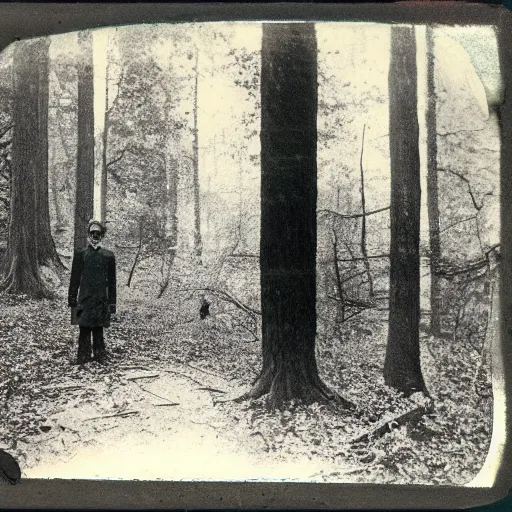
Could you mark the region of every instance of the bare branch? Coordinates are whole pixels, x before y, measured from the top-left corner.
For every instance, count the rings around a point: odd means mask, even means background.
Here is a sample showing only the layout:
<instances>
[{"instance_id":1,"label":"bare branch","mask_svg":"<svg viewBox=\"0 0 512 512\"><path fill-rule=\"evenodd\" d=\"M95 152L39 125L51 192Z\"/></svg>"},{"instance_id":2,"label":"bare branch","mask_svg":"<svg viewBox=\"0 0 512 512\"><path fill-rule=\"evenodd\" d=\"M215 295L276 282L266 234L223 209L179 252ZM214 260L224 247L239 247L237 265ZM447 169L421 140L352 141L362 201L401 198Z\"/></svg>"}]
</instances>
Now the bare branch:
<instances>
[{"instance_id":1,"label":"bare branch","mask_svg":"<svg viewBox=\"0 0 512 512\"><path fill-rule=\"evenodd\" d=\"M477 129L461 129L456 131L440 133L438 131L437 136L444 137L454 135L458 135L462 133L475 132L479 132L484 130L488 127L484 126L483 128Z\"/></svg>"},{"instance_id":2,"label":"bare branch","mask_svg":"<svg viewBox=\"0 0 512 512\"><path fill-rule=\"evenodd\" d=\"M472 215L472 216L459 220L450 224L446 227L439 231L442 233L446 231L455 226L468 221L472 220L476 218L476 215Z\"/></svg>"},{"instance_id":3,"label":"bare branch","mask_svg":"<svg viewBox=\"0 0 512 512\"><path fill-rule=\"evenodd\" d=\"M202 288L188 288L180 289L179 291L185 292L189 291L194 292L200 292L198 291L208 292L218 296L222 299L226 301L231 303L254 318L255 315L261 315L261 312L241 302L233 296L223 290L220 290L208 287Z\"/></svg>"},{"instance_id":4,"label":"bare branch","mask_svg":"<svg viewBox=\"0 0 512 512\"><path fill-rule=\"evenodd\" d=\"M235 253L227 256L229 258L259 258L259 255L246 253Z\"/></svg>"},{"instance_id":5,"label":"bare branch","mask_svg":"<svg viewBox=\"0 0 512 512\"><path fill-rule=\"evenodd\" d=\"M120 161L123 157L127 150L129 150L129 146L126 146L120 153L118 156L106 164L106 167L107 169L116 163Z\"/></svg>"},{"instance_id":6,"label":"bare branch","mask_svg":"<svg viewBox=\"0 0 512 512\"><path fill-rule=\"evenodd\" d=\"M387 206L382 208L364 213L358 214L341 214L333 210L327 209L318 210L317 213L330 214L337 216L338 218L347 219L353 219L360 218L364 216L366 217L375 214L385 211L389 210L391 206Z\"/></svg>"},{"instance_id":7,"label":"bare branch","mask_svg":"<svg viewBox=\"0 0 512 512\"><path fill-rule=\"evenodd\" d=\"M368 255L367 258L370 259L380 259L389 258L391 254L380 254L378 255ZM355 257L357 258L339 259L336 261L343 262L364 261L364 259L366 258L360 257Z\"/></svg>"},{"instance_id":8,"label":"bare branch","mask_svg":"<svg viewBox=\"0 0 512 512\"><path fill-rule=\"evenodd\" d=\"M478 205L471 187L470 181L463 175L457 172L450 169L438 169L438 171L448 173L453 175L457 177L466 183L468 188L469 193L474 207L477 211L481 210L484 204L483 199L487 196L492 196L492 192L488 192L483 196L481 205Z\"/></svg>"}]
</instances>

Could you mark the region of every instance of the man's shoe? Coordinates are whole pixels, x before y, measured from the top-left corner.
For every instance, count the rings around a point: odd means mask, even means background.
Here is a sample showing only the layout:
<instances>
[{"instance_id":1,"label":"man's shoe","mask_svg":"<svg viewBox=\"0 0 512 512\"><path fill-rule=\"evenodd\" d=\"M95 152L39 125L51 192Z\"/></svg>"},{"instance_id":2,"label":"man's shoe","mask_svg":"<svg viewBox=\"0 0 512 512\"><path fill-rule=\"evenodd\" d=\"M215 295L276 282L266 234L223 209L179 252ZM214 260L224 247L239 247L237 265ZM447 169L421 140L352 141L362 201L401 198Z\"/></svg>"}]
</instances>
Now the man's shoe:
<instances>
[{"instance_id":1,"label":"man's shoe","mask_svg":"<svg viewBox=\"0 0 512 512\"><path fill-rule=\"evenodd\" d=\"M107 362L107 355L105 352L101 352L100 354L94 355L93 360L97 362L97 363L101 365L105 365Z\"/></svg>"}]
</instances>

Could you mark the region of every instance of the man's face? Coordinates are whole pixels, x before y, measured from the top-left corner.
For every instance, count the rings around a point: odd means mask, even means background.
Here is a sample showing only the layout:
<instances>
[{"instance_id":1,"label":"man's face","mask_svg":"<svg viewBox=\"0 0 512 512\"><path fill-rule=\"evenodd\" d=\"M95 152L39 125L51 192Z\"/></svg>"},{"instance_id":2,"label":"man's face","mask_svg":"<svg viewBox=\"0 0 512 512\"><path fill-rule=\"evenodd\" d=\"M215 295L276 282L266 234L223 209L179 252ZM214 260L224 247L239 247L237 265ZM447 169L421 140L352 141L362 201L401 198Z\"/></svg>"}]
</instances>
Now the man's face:
<instances>
[{"instance_id":1,"label":"man's face","mask_svg":"<svg viewBox=\"0 0 512 512\"><path fill-rule=\"evenodd\" d=\"M89 233L89 237L91 242L95 245L100 243L102 238L102 234L100 229L95 226L94 226L90 229Z\"/></svg>"},{"instance_id":2,"label":"man's face","mask_svg":"<svg viewBox=\"0 0 512 512\"><path fill-rule=\"evenodd\" d=\"M90 235L92 240L97 242L101 240L101 231L98 229L93 229L90 231Z\"/></svg>"}]
</instances>

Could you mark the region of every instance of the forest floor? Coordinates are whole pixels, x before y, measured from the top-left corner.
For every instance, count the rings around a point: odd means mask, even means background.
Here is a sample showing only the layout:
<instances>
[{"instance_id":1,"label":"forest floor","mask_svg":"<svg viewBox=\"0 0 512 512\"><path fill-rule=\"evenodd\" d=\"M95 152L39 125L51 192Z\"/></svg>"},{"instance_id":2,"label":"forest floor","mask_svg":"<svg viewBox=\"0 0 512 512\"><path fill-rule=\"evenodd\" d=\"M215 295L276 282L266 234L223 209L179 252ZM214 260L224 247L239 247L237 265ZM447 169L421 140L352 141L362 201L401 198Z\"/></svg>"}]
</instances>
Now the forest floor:
<instances>
[{"instance_id":1,"label":"forest floor","mask_svg":"<svg viewBox=\"0 0 512 512\"><path fill-rule=\"evenodd\" d=\"M34 301L20 296L0 295L0 397L1 401L0 446L16 456L25 477L239 480L255 479L342 482L461 484L469 482L481 468L489 446L492 428L492 398L487 363L482 364L478 351L447 340L437 340L422 334L422 370L434 404L430 409L422 399L405 399L383 384L382 371L385 350L387 315L384 311L369 310L344 324L343 331L320 334L316 348L321 376L329 386L357 405L355 412L335 406L290 404L284 411L267 411L263 399L238 403L232 400L248 389L260 366L261 346L251 335L238 329L227 314L215 314L203 321L198 316L178 318L168 298L157 300L125 288L121 292L118 318L106 332L109 361L105 367L93 362L82 368L72 364L76 356L77 328L70 325L63 288L55 300Z\"/></svg>"}]
</instances>

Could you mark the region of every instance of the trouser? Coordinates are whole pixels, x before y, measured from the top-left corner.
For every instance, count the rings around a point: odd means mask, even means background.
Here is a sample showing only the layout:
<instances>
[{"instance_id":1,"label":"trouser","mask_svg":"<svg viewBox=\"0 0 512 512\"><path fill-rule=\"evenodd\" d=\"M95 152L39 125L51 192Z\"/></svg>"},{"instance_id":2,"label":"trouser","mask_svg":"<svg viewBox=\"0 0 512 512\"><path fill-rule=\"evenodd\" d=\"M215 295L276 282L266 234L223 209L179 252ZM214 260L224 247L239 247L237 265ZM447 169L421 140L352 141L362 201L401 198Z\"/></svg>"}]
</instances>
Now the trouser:
<instances>
[{"instance_id":1,"label":"trouser","mask_svg":"<svg viewBox=\"0 0 512 512\"><path fill-rule=\"evenodd\" d=\"M92 335L92 349L94 357L92 358L100 362L104 362L106 354L105 342L104 341L103 327L97 327L93 328L80 326L80 329L78 341L78 364L83 364L91 360L91 333Z\"/></svg>"}]
</instances>

